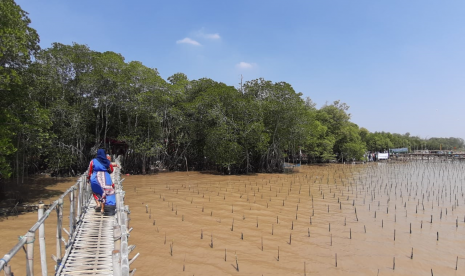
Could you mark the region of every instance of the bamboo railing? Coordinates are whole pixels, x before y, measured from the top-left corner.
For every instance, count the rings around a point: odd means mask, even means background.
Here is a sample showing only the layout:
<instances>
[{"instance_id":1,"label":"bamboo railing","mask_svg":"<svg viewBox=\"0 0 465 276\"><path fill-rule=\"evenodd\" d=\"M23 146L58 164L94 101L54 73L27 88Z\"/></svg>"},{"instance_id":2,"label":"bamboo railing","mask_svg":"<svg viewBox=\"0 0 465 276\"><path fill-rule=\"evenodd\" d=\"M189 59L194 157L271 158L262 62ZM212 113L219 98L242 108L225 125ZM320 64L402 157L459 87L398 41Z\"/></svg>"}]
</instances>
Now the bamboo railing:
<instances>
[{"instance_id":1,"label":"bamboo railing","mask_svg":"<svg viewBox=\"0 0 465 276\"><path fill-rule=\"evenodd\" d=\"M45 242L45 236L44 223L53 211L56 211L57 216L56 231L56 256L52 254L52 258L56 263L54 274L58 274L63 265L63 259L68 255L77 232L91 200L92 192L89 185L86 184L87 172L79 177L76 183L67 190L44 211L44 204L39 204L38 209L38 220L27 232L24 236L20 236L19 241L11 250L0 259L0 271L3 270L6 276L13 276L12 269L9 263L12 258L23 248L26 254L26 275L34 276L34 248L36 233L39 229L39 240L40 260L42 275L45 276L49 275L47 269L47 260ZM116 221L114 227L114 237L115 241L113 253L113 271L114 275L126 276L135 274L135 269L130 271L129 266L140 254L136 254L131 260L127 259L129 254L136 246L128 246L127 239L132 228L128 230L129 224L129 207L124 205L124 194L122 183L119 160L117 160L117 167L115 171L116 175L114 180L116 197ZM64 199L68 196L69 200L69 233L63 226L63 207ZM64 230L68 235L68 240L65 240L62 234ZM62 242L66 250L64 253L62 249Z\"/></svg>"}]
</instances>

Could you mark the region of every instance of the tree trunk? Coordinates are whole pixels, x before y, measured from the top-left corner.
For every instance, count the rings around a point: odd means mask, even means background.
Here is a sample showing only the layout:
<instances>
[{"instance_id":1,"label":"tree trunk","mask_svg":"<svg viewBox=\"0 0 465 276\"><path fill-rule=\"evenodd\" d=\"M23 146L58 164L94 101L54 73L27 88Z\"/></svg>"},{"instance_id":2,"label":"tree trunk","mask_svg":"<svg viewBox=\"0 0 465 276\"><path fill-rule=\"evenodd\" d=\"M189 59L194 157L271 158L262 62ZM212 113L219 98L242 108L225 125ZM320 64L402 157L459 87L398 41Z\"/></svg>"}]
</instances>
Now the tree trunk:
<instances>
[{"instance_id":1,"label":"tree trunk","mask_svg":"<svg viewBox=\"0 0 465 276\"><path fill-rule=\"evenodd\" d=\"M246 157L247 161L246 168L246 172L248 175L249 165L249 159L248 150L246 147Z\"/></svg>"},{"instance_id":2,"label":"tree trunk","mask_svg":"<svg viewBox=\"0 0 465 276\"><path fill-rule=\"evenodd\" d=\"M144 153L142 156L142 174L145 175L146 173L146 158Z\"/></svg>"}]
</instances>

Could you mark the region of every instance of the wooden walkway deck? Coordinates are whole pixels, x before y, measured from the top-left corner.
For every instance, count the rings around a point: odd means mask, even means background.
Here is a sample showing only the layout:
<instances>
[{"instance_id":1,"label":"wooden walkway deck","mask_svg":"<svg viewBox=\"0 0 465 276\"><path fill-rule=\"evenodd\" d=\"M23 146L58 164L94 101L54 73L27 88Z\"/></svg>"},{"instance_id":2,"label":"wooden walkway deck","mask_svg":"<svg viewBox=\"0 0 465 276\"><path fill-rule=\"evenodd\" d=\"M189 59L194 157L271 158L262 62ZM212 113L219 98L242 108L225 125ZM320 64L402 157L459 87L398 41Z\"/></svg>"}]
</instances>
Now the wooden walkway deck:
<instances>
[{"instance_id":1,"label":"wooden walkway deck","mask_svg":"<svg viewBox=\"0 0 465 276\"><path fill-rule=\"evenodd\" d=\"M112 252L114 248L113 227L116 221L114 214L110 216L105 213L96 212L94 209L97 204L92 200L80 225L77 229L75 239L68 254L64 256L63 265L58 275L113 275L113 269Z\"/></svg>"}]
</instances>

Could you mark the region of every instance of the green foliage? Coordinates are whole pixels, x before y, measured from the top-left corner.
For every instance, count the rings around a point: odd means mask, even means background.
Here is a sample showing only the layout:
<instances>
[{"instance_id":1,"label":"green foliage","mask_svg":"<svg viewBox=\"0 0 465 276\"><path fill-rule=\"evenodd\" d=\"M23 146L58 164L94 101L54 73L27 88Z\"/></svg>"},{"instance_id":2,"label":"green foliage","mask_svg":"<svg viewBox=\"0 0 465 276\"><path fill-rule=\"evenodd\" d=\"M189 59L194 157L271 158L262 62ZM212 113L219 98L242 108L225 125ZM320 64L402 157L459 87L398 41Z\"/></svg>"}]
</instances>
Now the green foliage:
<instances>
[{"instance_id":1,"label":"green foliage","mask_svg":"<svg viewBox=\"0 0 465 276\"><path fill-rule=\"evenodd\" d=\"M0 127L0 179L7 178L12 174L13 153L16 155L15 169L16 173L24 172L25 165L25 151L33 152L42 146L48 125L47 112L35 103L36 97L31 89L31 84L26 71L31 60L31 56L39 49L39 37L34 29L29 27L30 21L26 13L12 0L1 0L0 5Z\"/></svg>"},{"instance_id":2,"label":"green foliage","mask_svg":"<svg viewBox=\"0 0 465 276\"><path fill-rule=\"evenodd\" d=\"M0 3L0 90L9 90L9 85L12 83L21 83L21 76L19 75L19 71L23 70L25 65L30 62L30 58L39 48L39 37L36 31L28 26L31 22L24 10L12 0L2 0Z\"/></svg>"},{"instance_id":3,"label":"green foliage","mask_svg":"<svg viewBox=\"0 0 465 276\"><path fill-rule=\"evenodd\" d=\"M282 171L284 162L300 162L302 156L310 162L325 162L331 160L362 160L366 151L383 151L390 148L407 147L411 150L422 149L464 149L464 140L459 138L431 138L427 140L414 136L379 132L371 133L350 121L349 106L339 100L318 109L310 98L302 99L302 94L295 91L289 83L268 81L262 78L246 82L240 89L206 78L191 81L184 73L177 73L163 80L155 68L150 68L137 61L126 62L121 54L108 51L103 53L91 50L87 45L53 43L50 48L40 50L38 46L39 38L35 30L29 27L30 21L25 12L11 0L0 0L0 179L41 170L73 173L84 170L99 147L110 147L117 139L123 146L124 168L133 173L144 173L152 165L173 170L194 167L198 169L216 169L231 173L268 172Z\"/></svg>"}]
</instances>

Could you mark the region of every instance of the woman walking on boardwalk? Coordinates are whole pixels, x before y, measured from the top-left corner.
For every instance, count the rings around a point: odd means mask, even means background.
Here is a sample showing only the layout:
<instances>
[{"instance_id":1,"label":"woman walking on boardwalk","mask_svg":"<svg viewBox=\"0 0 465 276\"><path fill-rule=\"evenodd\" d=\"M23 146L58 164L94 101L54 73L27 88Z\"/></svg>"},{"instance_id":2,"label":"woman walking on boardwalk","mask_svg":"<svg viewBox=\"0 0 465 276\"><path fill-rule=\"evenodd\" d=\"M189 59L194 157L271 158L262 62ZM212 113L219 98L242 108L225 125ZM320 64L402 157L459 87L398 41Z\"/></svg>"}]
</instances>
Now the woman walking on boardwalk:
<instances>
[{"instance_id":1,"label":"woman walking on boardwalk","mask_svg":"<svg viewBox=\"0 0 465 276\"><path fill-rule=\"evenodd\" d=\"M98 149L97 153L97 157L92 160L89 165L88 174L87 178L90 183L93 193L98 205L97 208L100 207L102 214L104 211L106 196L114 194L114 189L112 184L112 180L110 175L113 171L113 167L111 164L110 160L108 160L104 149Z\"/></svg>"}]
</instances>

